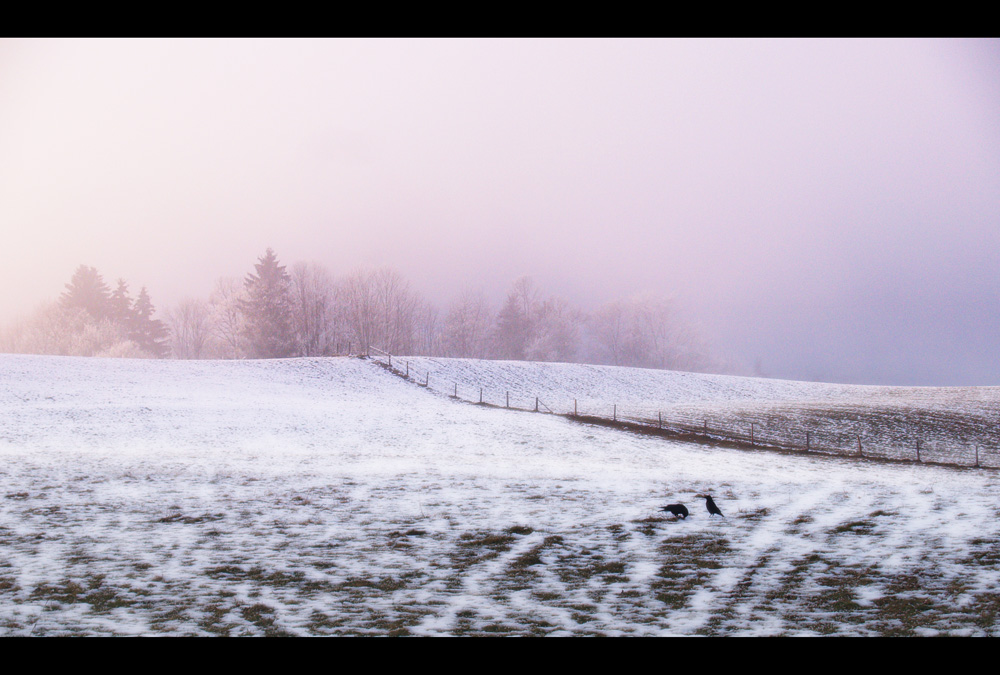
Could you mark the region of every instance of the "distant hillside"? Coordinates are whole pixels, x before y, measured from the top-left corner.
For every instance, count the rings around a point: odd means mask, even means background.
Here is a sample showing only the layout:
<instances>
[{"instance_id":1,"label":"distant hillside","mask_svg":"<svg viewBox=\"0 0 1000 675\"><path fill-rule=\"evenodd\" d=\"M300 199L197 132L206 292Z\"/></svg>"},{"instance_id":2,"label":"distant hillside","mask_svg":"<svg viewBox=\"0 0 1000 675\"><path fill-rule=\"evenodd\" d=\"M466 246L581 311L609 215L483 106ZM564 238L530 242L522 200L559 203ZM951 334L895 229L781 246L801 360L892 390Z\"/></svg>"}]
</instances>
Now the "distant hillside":
<instances>
[{"instance_id":1,"label":"distant hillside","mask_svg":"<svg viewBox=\"0 0 1000 675\"><path fill-rule=\"evenodd\" d=\"M915 458L919 441L921 460L974 463L978 445L982 464L1000 465L1000 387L897 387L832 384L595 365L417 357L394 357L397 368L410 368L415 377L440 393L453 394L457 385L459 397L478 402L481 388L484 402L506 405L508 391L512 407L533 408L536 396L552 412L585 414L656 423L658 419L749 437L750 422L754 423L755 441L787 447L805 447L807 430L811 449L855 451L860 437L863 452L898 458Z\"/></svg>"}]
</instances>

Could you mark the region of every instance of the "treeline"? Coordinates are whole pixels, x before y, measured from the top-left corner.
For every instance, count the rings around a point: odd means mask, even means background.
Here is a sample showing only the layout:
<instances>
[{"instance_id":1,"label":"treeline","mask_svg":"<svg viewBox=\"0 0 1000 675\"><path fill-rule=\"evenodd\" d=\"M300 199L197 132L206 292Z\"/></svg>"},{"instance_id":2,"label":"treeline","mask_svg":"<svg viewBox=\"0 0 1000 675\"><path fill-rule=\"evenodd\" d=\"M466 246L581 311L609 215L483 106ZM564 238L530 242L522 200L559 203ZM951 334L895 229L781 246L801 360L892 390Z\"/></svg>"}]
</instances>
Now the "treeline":
<instances>
[{"instance_id":1,"label":"treeline","mask_svg":"<svg viewBox=\"0 0 1000 675\"><path fill-rule=\"evenodd\" d=\"M358 270L338 278L318 263L299 262L286 269L269 247L245 279L220 278L207 298L187 298L168 310L162 322L152 318L153 308L144 287L134 302L128 296L124 279L113 293L107 289L96 270L81 265L58 304L7 334L0 346L4 351L109 356L171 356L182 359L229 359L335 355L363 351L370 345L394 354L591 363L700 371L725 372L731 368L713 353L706 339L693 323L683 320L670 299L650 294L612 302L588 313L558 297L544 295L530 277L514 280L502 303L495 307L481 290L464 290L442 310L420 296L397 271L390 269Z\"/></svg>"},{"instance_id":2,"label":"treeline","mask_svg":"<svg viewBox=\"0 0 1000 675\"><path fill-rule=\"evenodd\" d=\"M335 355L374 346L394 354L589 363L718 372L726 371L730 365L714 356L707 340L694 324L684 320L669 299L648 294L609 303L588 314L559 297L546 297L528 276L515 280L501 305L495 307L481 290L464 290L442 310L420 296L397 271L387 268L354 271L338 279L319 263L298 262L286 269L269 248L246 279L221 278L207 299L186 299L167 313L173 353L177 358L262 358Z\"/></svg>"},{"instance_id":3,"label":"treeline","mask_svg":"<svg viewBox=\"0 0 1000 675\"><path fill-rule=\"evenodd\" d=\"M33 317L9 327L0 336L0 352L87 356L164 358L170 354L169 331L163 321L152 318L155 310L146 288L142 287L136 299L131 297L126 280L120 278L113 292L95 268L81 265L73 275L59 299L38 311Z\"/></svg>"}]
</instances>

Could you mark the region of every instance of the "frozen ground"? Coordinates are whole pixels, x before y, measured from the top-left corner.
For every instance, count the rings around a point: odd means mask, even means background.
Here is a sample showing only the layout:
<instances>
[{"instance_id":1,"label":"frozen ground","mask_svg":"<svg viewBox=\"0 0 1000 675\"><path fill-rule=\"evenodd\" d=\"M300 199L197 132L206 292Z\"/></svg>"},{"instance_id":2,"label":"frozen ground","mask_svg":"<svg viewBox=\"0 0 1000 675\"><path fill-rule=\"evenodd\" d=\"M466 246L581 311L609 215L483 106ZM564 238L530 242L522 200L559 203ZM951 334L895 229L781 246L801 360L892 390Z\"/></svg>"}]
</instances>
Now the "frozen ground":
<instances>
[{"instance_id":1,"label":"frozen ground","mask_svg":"<svg viewBox=\"0 0 1000 675\"><path fill-rule=\"evenodd\" d=\"M540 410L621 419L696 431L706 428L711 437L749 442L752 421L756 443L801 450L808 446L813 451L835 454L856 454L859 442L865 455L910 460L919 460L971 466L977 463L1000 469L1000 387L890 387L815 383L646 369L573 364L416 357L397 357L392 366L402 371L410 367L412 380L428 383L429 388L470 400L506 406L508 392L510 406L533 409L537 396Z\"/></svg>"},{"instance_id":2,"label":"frozen ground","mask_svg":"<svg viewBox=\"0 0 1000 675\"><path fill-rule=\"evenodd\" d=\"M627 635L996 634L1000 620L1000 483L996 472L742 451L684 444L571 422L563 418L468 405L408 383L367 361L344 358L230 362L185 362L0 355L0 635L217 634L394 634ZM799 385L742 380L730 398L764 399L774 387ZM637 381L628 371L602 386L604 401L623 400ZM661 517L660 504L685 501L694 513L686 522ZM711 519L693 495L711 490L727 517ZM549 378L559 375L542 364L529 364ZM725 403L725 387L720 384L713 403Z\"/></svg>"}]
</instances>

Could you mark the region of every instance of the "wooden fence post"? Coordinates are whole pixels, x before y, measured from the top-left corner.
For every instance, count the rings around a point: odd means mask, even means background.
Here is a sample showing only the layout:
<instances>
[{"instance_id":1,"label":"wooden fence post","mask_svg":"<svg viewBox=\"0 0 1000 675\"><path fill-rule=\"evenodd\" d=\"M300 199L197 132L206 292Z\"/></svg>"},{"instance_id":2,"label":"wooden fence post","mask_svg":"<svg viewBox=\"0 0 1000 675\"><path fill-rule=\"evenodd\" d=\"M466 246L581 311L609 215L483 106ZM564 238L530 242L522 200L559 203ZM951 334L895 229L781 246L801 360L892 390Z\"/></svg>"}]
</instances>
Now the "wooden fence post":
<instances>
[{"instance_id":1,"label":"wooden fence post","mask_svg":"<svg viewBox=\"0 0 1000 675\"><path fill-rule=\"evenodd\" d=\"M480 394L479 403L483 403L483 389L481 386L480 390Z\"/></svg>"},{"instance_id":2,"label":"wooden fence post","mask_svg":"<svg viewBox=\"0 0 1000 675\"><path fill-rule=\"evenodd\" d=\"M617 421L617 406L618 405L614 404L613 413L613 421Z\"/></svg>"},{"instance_id":3,"label":"wooden fence post","mask_svg":"<svg viewBox=\"0 0 1000 675\"><path fill-rule=\"evenodd\" d=\"M810 450L810 433L807 429L806 434L806 452L808 453Z\"/></svg>"},{"instance_id":4,"label":"wooden fence post","mask_svg":"<svg viewBox=\"0 0 1000 675\"><path fill-rule=\"evenodd\" d=\"M429 389L429 371L428 371L425 377L425 387L428 387Z\"/></svg>"},{"instance_id":5,"label":"wooden fence post","mask_svg":"<svg viewBox=\"0 0 1000 675\"><path fill-rule=\"evenodd\" d=\"M507 391L506 394L506 407L509 408L509 391Z\"/></svg>"},{"instance_id":6,"label":"wooden fence post","mask_svg":"<svg viewBox=\"0 0 1000 675\"><path fill-rule=\"evenodd\" d=\"M658 428L662 430L662 415L661 411L658 411Z\"/></svg>"},{"instance_id":7,"label":"wooden fence post","mask_svg":"<svg viewBox=\"0 0 1000 675\"><path fill-rule=\"evenodd\" d=\"M409 378L409 363L410 362L406 361L406 377Z\"/></svg>"},{"instance_id":8,"label":"wooden fence post","mask_svg":"<svg viewBox=\"0 0 1000 675\"><path fill-rule=\"evenodd\" d=\"M754 447L754 422L749 423L751 427L750 436L750 441L751 447Z\"/></svg>"},{"instance_id":9,"label":"wooden fence post","mask_svg":"<svg viewBox=\"0 0 1000 675\"><path fill-rule=\"evenodd\" d=\"M453 395L456 399L457 397L457 383L455 383L454 386L454 393Z\"/></svg>"},{"instance_id":10,"label":"wooden fence post","mask_svg":"<svg viewBox=\"0 0 1000 675\"><path fill-rule=\"evenodd\" d=\"M577 399L574 399L574 416L576 416L578 415L577 410Z\"/></svg>"},{"instance_id":11,"label":"wooden fence post","mask_svg":"<svg viewBox=\"0 0 1000 675\"><path fill-rule=\"evenodd\" d=\"M858 454L859 456L863 456L861 439L861 435L860 434L856 434L858 445Z\"/></svg>"},{"instance_id":12,"label":"wooden fence post","mask_svg":"<svg viewBox=\"0 0 1000 675\"><path fill-rule=\"evenodd\" d=\"M539 408L539 403L537 395L536 397L535 407L534 411L537 412L538 412Z\"/></svg>"}]
</instances>

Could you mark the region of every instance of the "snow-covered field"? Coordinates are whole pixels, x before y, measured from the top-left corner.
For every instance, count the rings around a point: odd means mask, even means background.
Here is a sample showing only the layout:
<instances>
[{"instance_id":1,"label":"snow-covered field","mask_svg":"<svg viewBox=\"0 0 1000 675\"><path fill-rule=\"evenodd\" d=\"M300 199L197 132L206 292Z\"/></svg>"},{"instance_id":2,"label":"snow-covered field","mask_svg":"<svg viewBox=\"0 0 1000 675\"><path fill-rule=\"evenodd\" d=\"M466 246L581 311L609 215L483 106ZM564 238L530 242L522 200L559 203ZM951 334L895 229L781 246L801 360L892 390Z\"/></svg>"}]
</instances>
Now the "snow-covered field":
<instances>
[{"instance_id":1,"label":"snow-covered field","mask_svg":"<svg viewBox=\"0 0 1000 675\"><path fill-rule=\"evenodd\" d=\"M797 635L802 634L995 634L1000 625L1000 481L996 472L723 449L693 445L572 422L564 418L476 406L448 398L461 368L503 383L512 364L436 360L429 392L359 358L192 362L0 355L0 635L225 634ZM657 372L519 363L556 389L572 393L587 378L595 405L637 403L717 406L793 399L787 388L808 388L799 398L836 398L837 386L754 380L673 374L691 385L670 394L643 380ZM711 491L727 518L710 518L694 494ZM694 515L684 522L663 515L660 504L686 502Z\"/></svg>"},{"instance_id":2,"label":"snow-covered field","mask_svg":"<svg viewBox=\"0 0 1000 675\"><path fill-rule=\"evenodd\" d=\"M473 401L505 406L515 407L533 409L537 396L540 410L566 414L575 410L580 414L670 426L696 431L706 428L711 437L749 442L752 423L756 443L798 450L809 449L830 454L856 454L860 440L865 455L910 460L919 460L971 466L978 464L1000 468L1000 387L892 387L815 383L634 368L554 363L501 362L421 357L397 357L392 367L404 372L408 365L413 379L439 391Z\"/></svg>"}]
</instances>

